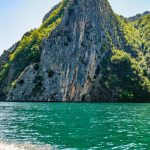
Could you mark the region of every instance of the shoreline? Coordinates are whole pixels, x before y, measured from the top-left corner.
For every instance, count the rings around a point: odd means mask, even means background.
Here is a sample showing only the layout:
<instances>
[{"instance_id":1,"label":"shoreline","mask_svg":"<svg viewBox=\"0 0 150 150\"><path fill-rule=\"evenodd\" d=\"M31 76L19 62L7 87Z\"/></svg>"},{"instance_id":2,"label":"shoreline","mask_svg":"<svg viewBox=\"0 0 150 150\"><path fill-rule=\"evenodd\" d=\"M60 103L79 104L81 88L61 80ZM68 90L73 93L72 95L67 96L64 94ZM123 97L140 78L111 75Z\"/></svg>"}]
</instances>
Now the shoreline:
<instances>
[{"instance_id":1,"label":"shoreline","mask_svg":"<svg viewBox=\"0 0 150 150\"><path fill-rule=\"evenodd\" d=\"M1 102L4 103L77 103L88 104L86 103L95 104L93 103L98 104L98 103L103 104L110 104L108 103L113 104L150 104L150 102L143 102L145 101L141 102L143 101L139 102L128 102L130 101L122 102L114 102L100 101L92 101L94 102L90 101L92 102L88 101L83 102L77 101L69 101L71 102L65 101L0 101L1 104Z\"/></svg>"}]
</instances>

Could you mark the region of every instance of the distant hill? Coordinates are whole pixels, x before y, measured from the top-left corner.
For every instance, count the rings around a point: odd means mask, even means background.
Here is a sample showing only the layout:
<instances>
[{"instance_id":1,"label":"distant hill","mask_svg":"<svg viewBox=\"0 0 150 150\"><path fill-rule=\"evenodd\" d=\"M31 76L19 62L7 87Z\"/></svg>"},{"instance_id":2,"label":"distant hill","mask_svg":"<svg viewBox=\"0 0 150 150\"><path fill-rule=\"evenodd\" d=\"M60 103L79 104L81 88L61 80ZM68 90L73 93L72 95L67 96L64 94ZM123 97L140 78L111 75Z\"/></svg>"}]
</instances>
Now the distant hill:
<instances>
[{"instance_id":1,"label":"distant hill","mask_svg":"<svg viewBox=\"0 0 150 150\"><path fill-rule=\"evenodd\" d=\"M144 16L148 14L150 14L150 11L145 11L144 13L135 15L135 16L129 18L129 19L131 22L135 21Z\"/></svg>"}]
</instances>

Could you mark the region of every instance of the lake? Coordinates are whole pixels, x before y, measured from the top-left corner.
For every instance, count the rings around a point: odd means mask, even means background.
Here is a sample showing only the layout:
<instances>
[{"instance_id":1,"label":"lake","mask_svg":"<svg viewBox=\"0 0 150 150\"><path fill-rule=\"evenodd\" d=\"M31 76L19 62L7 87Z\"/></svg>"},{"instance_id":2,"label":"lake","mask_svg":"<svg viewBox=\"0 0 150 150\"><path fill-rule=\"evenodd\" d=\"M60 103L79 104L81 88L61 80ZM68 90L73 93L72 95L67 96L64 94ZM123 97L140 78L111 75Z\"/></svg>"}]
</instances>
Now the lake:
<instances>
[{"instance_id":1,"label":"lake","mask_svg":"<svg viewBox=\"0 0 150 150\"><path fill-rule=\"evenodd\" d=\"M143 150L150 149L150 104L120 104L98 103L5 103L1 102L0 105L0 149L7 150L50 150L118 150L123 150L121 149L130 150L130 149Z\"/></svg>"}]
</instances>

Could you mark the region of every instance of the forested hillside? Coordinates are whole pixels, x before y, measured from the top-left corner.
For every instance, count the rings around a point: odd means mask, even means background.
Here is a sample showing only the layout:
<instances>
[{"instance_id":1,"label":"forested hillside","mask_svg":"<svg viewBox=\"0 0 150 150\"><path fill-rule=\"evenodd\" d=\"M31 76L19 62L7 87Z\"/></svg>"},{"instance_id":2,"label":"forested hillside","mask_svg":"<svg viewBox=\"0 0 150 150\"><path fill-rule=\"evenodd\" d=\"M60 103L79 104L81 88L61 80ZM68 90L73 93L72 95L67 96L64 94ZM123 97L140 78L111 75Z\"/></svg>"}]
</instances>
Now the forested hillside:
<instances>
[{"instance_id":1,"label":"forested hillside","mask_svg":"<svg viewBox=\"0 0 150 150\"><path fill-rule=\"evenodd\" d=\"M56 5L50 12L45 15L42 25L38 28L25 33L21 40L15 44L11 50L5 52L0 58L0 100L5 101L91 101L126 102L146 102L150 101L150 34L150 14L146 13L128 19L118 15L112 10L108 0L63 0L60 4Z\"/></svg>"}]
</instances>

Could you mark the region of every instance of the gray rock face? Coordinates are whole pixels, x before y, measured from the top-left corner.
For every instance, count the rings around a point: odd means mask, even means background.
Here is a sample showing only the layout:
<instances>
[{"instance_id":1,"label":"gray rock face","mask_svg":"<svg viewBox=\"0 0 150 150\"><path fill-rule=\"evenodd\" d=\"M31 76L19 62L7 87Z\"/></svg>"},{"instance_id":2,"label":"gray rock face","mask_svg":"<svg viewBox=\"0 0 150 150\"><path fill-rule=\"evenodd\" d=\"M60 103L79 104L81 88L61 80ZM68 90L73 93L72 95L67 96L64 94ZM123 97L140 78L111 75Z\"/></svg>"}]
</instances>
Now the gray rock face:
<instances>
[{"instance_id":1,"label":"gray rock face","mask_svg":"<svg viewBox=\"0 0 150 150\"><path fill-rule=\"evenodd\" d=\"M39 64L34 64L26 68L25 70L15 82L15 86L12 86L7 97L7 101L92 101L101 100L100 97L104 100L108 98L109 96L106 91L103 91L103 87L99 85L99 81L102 75L100 74L95 78L96 71L99 67L99 65L103 59L111 49L111 48L106 51L101 50L104 43L108 43L106 38L108 33L113 37L114 37L112 43L118 47L119 43L116 37L117 32L114 32L114 27L111 23L114 18L114 14L109 4L106 0L70 0L69 4L66 9L64 16L60 25L50 34L48 38L43 41L43 48L41 56L41 60ZM97 90L92 90L94 86ZM100 92L97 94L95 93Z\"/></svg>"},{"instance_id":2,"label":"gray rock face","mask_svg":"<svg viewBox=\"0 0 150 150\"><path fill-rule=\"evenodd\" d=\"M21 75L17 81L18 83L21 79L24 83L20 84L16 84L16 87L11 89L7 99L13 101L50 101L81 101L85 100L85 94L87 102L90 88L94 79L95 72L97 67L101 60L105 55L105 53L99 52L102 46L104 34L105 34L104 30L109 24L110 19L112 12L109 4L104 0L71 0L60 25L55 29L48 39L43 42L43 49L40 62L38 71L35 71L34 66L29 66ZM37 76L38 78L35 82Z\"/></svg>"},{"instance_id":3,"label":"gray rock face","mask_svg":"<svg viewBox=\"0 0 150 150\"><path fill-rule=\"evenodd\" d=\"M15 101L20 100L20 97L24 98L21 100L24 101L31 101L32 97L30 96L29 95L29 94L33 87L33 82L35 78L36 73L37 74L36 70L33 69L34 65L34 64L30 66L25 69L24 71L17 80L16 82L15 80L12 86L12 88L15 88L15 93L10 93L10 95L9 96L13 98L11 99ZM14 87L17 85L17 88Z\"/></svg>"}]
</instances>

